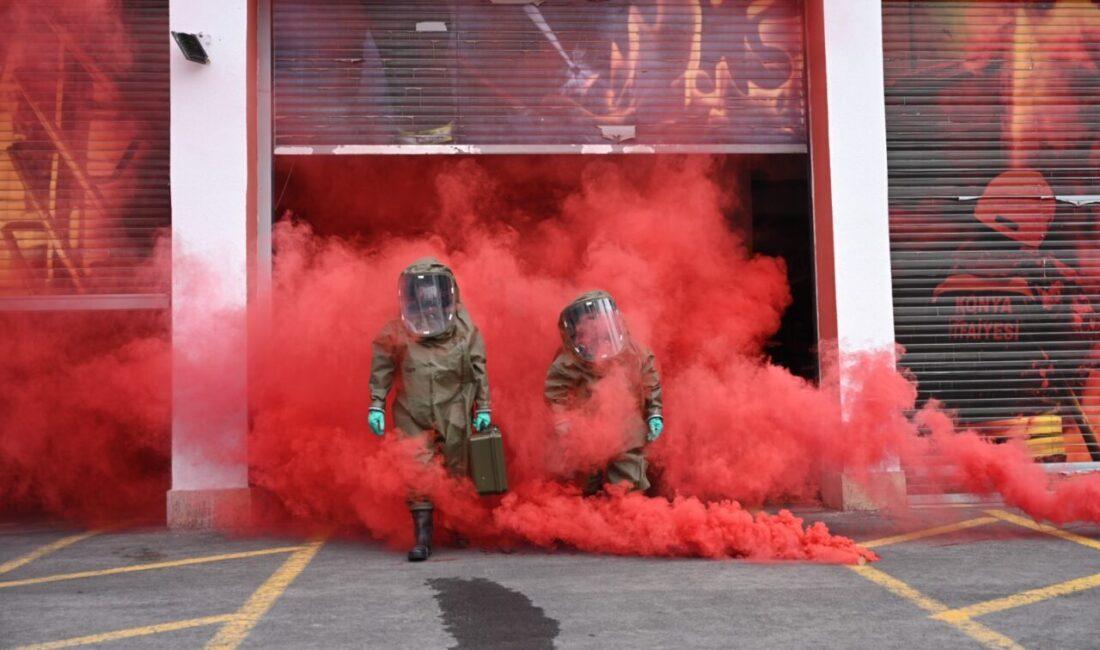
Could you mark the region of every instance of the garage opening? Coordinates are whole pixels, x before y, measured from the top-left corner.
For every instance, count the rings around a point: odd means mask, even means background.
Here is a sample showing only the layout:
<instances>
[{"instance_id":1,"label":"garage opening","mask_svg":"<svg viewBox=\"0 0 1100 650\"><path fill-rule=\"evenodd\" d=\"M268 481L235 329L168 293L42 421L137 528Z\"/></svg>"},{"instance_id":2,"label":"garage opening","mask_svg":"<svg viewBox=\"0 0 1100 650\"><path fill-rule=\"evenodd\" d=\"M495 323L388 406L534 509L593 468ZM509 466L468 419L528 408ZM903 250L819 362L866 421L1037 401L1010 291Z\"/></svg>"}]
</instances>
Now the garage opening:
<instances>
[{"instance_id":1,"label":"garage opening","mask_svg":"<svg viewBox=\"0 0 1100 650\"><path fill-rule=\"evenodd\" d=\"M524 228L557 218L564 198L577 191L590 164L608 165L625 175L646 174L662 155L631 156L521 155L471 156L368 156L276 156L273 205L276 219L291 219L308 224L317 235L343 238L371 247L398 237L438 236L445 244L465 236L470 224L439 219L448 204L446 194L461 191L447 179L472 178L490 185L497 199L482 223L502 228ZM714 155L711 161L713 178L726 196L725 220L730 230L740 235L750 252L784 259L792 301L766 350L772 361L807 379L816 379L818 371L812 228L808 182L808 158L803 154L780 155ZM670 213L667 223L670 229L686 226Z\"/></svg>"}]
</instances>

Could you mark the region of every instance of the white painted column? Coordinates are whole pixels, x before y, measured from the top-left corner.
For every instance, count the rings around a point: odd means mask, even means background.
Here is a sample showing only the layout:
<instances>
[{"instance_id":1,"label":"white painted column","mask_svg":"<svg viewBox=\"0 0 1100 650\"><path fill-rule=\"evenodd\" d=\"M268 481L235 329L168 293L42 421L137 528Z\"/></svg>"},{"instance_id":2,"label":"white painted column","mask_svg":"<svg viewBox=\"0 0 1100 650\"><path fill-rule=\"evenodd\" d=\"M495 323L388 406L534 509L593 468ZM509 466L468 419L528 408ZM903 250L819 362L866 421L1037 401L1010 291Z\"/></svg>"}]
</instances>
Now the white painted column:
<instances>
[{"instance_id":1,"label":"white painted column","mask_svg":"<svg viewBox=\"0 0 1100 650\"><path fill-rule=\"evenodd\" d=\"M881 3L876 0L846 0L839 2L825 0L823 4L830 178L831 190L837 337L841 354L893 348L894 340L888 209L888 187Z\"/></svg>"},{"instance_id":2,"label":"white painted column","mask_svg":"<svg viewBox=\"0 0 1100 650\"><path fill-rule=\"evenodd\" d=\"M839 354L841 409L847 410L851 387L846 365L866 352L892 353L895 345L890 254L885 100L882 35L882 8L879 0L807 0L808 69L810 81L811 154L813 163L816 250L818 258L819 329L823 344L835 343ZM874 501L904 496L904 477L896 460L890 460L881 468L882 480L861 496L859 486L852 485L845 476L826 477L825 502L844 509L872 507Z\"/></svg>"},{"instance_id":3,"label":"white painted column","mask_svg":"<svg viewBox=\"0 0 1100 650\"><path fill-rule=\"evenodd\" d=\"M231 525L246 516L248 503L247 442L248 422L246 320L249 267L249 219L253 204L253 102L255 57L252 52L252 0L170 0L170 29L200 34L211 60L207 66L186 61L167 33L171 49L171 171L173 268L172 311L173 379L172 450L172 490L168 497L169 524L178 527L205 527Z\"/></svg>"}]
</instances>

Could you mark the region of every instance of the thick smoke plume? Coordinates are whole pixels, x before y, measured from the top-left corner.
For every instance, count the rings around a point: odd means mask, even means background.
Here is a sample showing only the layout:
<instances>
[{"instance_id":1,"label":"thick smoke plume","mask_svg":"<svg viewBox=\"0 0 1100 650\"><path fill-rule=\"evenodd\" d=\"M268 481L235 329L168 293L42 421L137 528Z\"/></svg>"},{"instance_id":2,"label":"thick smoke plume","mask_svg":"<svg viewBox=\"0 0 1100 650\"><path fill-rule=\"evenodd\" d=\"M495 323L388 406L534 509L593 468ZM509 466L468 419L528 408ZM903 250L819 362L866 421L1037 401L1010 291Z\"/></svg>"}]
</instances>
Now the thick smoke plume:
<instances>
[{"instance_id":1,"label":"thick smoke plume","mask_svg":"<svg viewBox=\"0 0 1100 650\"><path fill-rule=\"evenodd\" d=\"M402 160L302 167L288 179L283 204L311 219L321 233L359 238L327 238L286 220L278 231L277 306L271 338L279 363L264 373L273 409L261 386L254 436L254 459L265 471L262 482L298 511L365 521L375 535L399 544L407 542L408 526L400 500L411 485L432 485L450 530L484 544L566 544L589 550L651 554L854 559L851 546L830 546L818 528L807 536L790 519L752 518L729 499L751 506L816 497L822 475L844 469L857 478L892 454L922 465L934 438L954 436L937 426L935 436L920 438L906 414L914 409L915 387L893 369L890 354L864 358L853 366L849 417L842 419L833 376L820 389L767 362L762 352L790 299L782 260L751 255L729 219L739 211L737 196L722 189L716 160L697 158ZM497 420L506 432L513 492L494 507L432 471L391 460L403 445L373 441L361 424L371 336L396 312L392 289L398 272L411 260L429 253L453 265L469 309L486 336ZM570 473L602 463L614 451L618 428L614 416L586 420L572 435L556 436L541 397L542 375L560 341L555 316L579 292L598 287L616 295L634 336L654 349L663 367L668 431L651 449L660 500L616 495L585 500L567 483ZM1047 491L1028 459L980 442L992 466L1004 460L1006 476L1021 468L1033 494ZM432 475L394 481L394 467ZM347 187L386 188L391 191L347 192ZM1057 508L1045 508L1043 517L1064 518ZM797 544L776 544L775 538L792 535ZM310 386L287 378L312 377ZM982 492L1006 486L978 485ZM286 395L289 385L306 392ZM616 396L605 395L613 412Z\"/></svg>"},{"instance_id":2,"label":"thick smoke plume","mask_svg":"<svg viewBox=\"0 0 1100 650\"><path fill-rule=\"evenodd\" d=\"M735 448L710 459L734 463L712 468L696 462L715 444L744 439L751 422L736 422L728 406L729 368L760 368L760 348L777 327L789 297L782 261L750 256L724 216L731 200L712 179L713 163L709 158L587 162L574 158L548 161L427 163L403 161L385 171L387 181L409 189L347 207L378 228L358 243L319 238L306 227L284 221L277 232L276 304L267 365L258 384L253 453L260 481L300 513L327 512L335 506L389 542L406 543L409 525L402 501L413 486L431 486L447 528L480 544L564 544L588 550L619 553L853 560L861 555L848 541L829 537L819 526L807 531L791 516L752 515L727 499L741 491L758 503L766 496L808 496L813 488L804 475L783 481L767 476L771 491L752 496ZM371 337L395 312L394 290L397 273L413 259L429 254L445 259L456 271L465 302L486 337L496 420L506 432L513 491L494 506L431 468L410 464L408 445L374 441L362 424ZM556 435L541 393L545 371L561 341L556 322L561 308L581 291L599 287L614 293L635 337L654 347L664 368L669 432L651 451L670 479L661 491L674 500L620 494L584 499L569 479L606 463L616 452L628 397L621 382L608 381L595 414L579 418L570 434ZM306 182L289 203L320 207L345 179L330 178L320 187ZM355 166L346 178L383 168ZM764 403L763 394L744 399Z\"/></svg>"},{"instance_id":3,"label":"thick smoke plume","mask_svg":"<svg viewBox=\"0 0 1100 650\"><path fill-rule=\"evenodd\" d=\"M164 495L169 485L170 361L164 314L94 312L85 314L3 315L0 322L0 439L0 514L49 514L93 524L119 522L124 519L163 517Z\"/></svg>"},{"instance_id":4,"label":"thick smoke plume","mask_svg":"<svg viewBox=\"0 0 1100 650\"><path fill-rule=\"evenodd\" d=\"M278 222L272 319L253 334L251 477L299 519L362 529L396 547L412 541L405 497L415 488L438 504L440 537L492 548L565 546L602 553L852 562L874 556L817 524L806 528L796 516L750 511L767 504L815 500L824 475L845 470L857 480L893 455L911 467L928 466L931 455L968 489L999 494L1039 519L1100 521L1100 480L1081 477L1052 486L1021 449L954 432L946 416L933 408L914 413L915 389L893 366L891 351L829 365L818 387L769 362L763 351L790 300L783 260L752 255L730 222L742 209L735 194L724 190L717 161L704 157L355 159L297 167L278 191L287 215ZM25 363L10 375L8 399L25 407L1 412L0 505L37 506L74 517L97 514L75 485L53 477L97 471L108 490L163 499L163 487L150 485L117 455L144 448L163 462L164 440L144 434L167 422L166 345L147 337L82 364L67 364L28 331L16 344ZM469 482L450 479L439 465L416 462L417 440L373 436L365 425L371 338L396 312L396 277L411 260L436 255L453 266L467 307L486 338L495 420L505 432L512 490L504 497L478 498ZM654 349L663 370L666 432L651 448L653 496L616 491L584 499L574 479L614 454L623 404L622 388L611 381L600 394L600 415L579 419L568 434L557 434L541 395L544 372L560 342L556 319L562 305L592 287L615 294L634 337ZM66 457L55 452L72 437L107 441ZM836 379L839 363L848 366L847 413L842 417ZM72 403L98 411L90 423L67 412ZM116 516L143 505L114 500Z\"/></svg>"}]
</instances>

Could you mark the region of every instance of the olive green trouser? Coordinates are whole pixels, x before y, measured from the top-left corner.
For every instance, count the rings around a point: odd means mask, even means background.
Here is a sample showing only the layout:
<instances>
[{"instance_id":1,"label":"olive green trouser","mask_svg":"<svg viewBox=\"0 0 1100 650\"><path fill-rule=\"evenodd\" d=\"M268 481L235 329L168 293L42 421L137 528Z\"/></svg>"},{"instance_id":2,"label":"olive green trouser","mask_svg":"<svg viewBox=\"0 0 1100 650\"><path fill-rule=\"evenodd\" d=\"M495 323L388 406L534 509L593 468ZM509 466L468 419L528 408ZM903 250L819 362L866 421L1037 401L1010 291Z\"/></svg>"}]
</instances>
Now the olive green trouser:
<instances>
[{"instance_id":1,"label":"olive green trouser","mask_svg":"<svg viewBox=\"0 0 1100 650\"><path fill-rule=\"evenodd\" d=\"M435 457L442 456L446 468L452 477L465 477L468 473L468 452L469 426L464 407L445 409L436 420L442 425L434 428L422 427L408 414L395 409L395 418L397 427L402 435L412 437L421 436L425 437L424 451L417 457L425 464L432 462ZM414 488L408 499L409 509L416 510L431 509L433 505L426 495L417 493Z\"/></svg>"},{"instance_id":2,"label":"olive green trouser","mask_svg":"<svg viewBox=\"0 0 1100 650\"><path fill-rule=\"evenodd\" d=\"M636 447L625 452L611 462L604 470L595 472L587 477L585 485L584 494L589 496L599 492L605 483L617 484L627 482L633 485L631 491L645 491L649 489L650 485L647 475L647 461L642 447Z\"/></svg>"}]
</instances>

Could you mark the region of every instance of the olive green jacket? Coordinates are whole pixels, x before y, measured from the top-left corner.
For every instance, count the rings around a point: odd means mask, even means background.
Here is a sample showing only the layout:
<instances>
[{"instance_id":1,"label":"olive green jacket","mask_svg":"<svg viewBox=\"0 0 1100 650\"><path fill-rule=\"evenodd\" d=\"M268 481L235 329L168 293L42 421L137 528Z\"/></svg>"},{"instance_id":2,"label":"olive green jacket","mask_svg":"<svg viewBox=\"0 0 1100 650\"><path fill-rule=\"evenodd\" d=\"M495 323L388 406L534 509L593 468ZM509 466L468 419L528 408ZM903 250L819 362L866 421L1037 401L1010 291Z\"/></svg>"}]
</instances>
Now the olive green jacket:
<instances>
[{"instance_id":1,"label":"olive green jacket","mask_svg":"<svg viewBox=\"0 0 1100 650\"><path fill-rule=\"evenodd\" d=\"M629 437L635 447L645 446L648 429L648 419L652 417L662 417L662 391L659 370L655 356L650 350L632 341L628 341L626 348L612 360L596 365L582 359L574 353L562 326L559 322L563 343L547 372L544 385L544 398L552 408L566 410L578 409L591 398L599 380L617 368L621 368L626 374L632 394L636 396L638 405L638 420L630 424ZM606 292L596 291L579 296L578 301L607 296Z\"/></svg>"},{"instance_id":2,"label":"olive green jacket","mask_svg":"<svg viewBox=\"0 0 1100 650\"><path fill-rule=\"evenodd\" d=\"M388 393L396 386L394 424L408 435L433 430L445 437L452 438L461 433L469 434L472 410L491 411L489 384L487 375L485 344L480 332L460 301L453 327L446 334L428 339L420 339L409 332L398 318L384 326L373 342L370 384L371 409L385 410ZM451 272L446 266L431 258L417 262L408 268L414 272Z\"/></svg>"}]
</instances>

